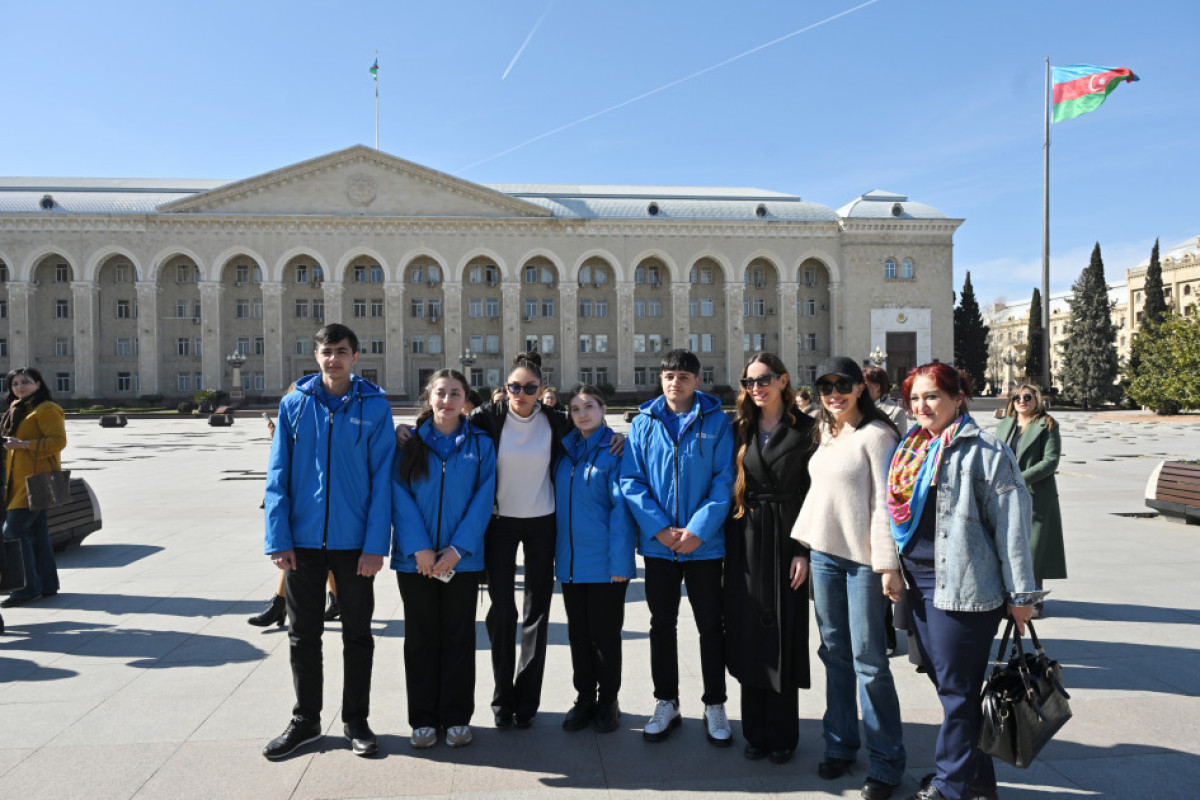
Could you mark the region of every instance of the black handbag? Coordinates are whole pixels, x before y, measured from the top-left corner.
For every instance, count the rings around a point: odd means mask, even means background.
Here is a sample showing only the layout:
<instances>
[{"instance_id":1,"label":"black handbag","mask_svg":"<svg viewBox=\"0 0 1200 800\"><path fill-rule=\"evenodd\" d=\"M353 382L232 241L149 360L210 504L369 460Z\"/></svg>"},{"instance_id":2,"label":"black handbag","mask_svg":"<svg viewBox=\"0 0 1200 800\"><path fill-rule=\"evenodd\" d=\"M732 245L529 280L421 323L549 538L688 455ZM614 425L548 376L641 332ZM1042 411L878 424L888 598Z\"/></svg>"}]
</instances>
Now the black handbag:
<instances>
[{"instance_id":1,"label":"black handbag","mask_svg":"<svg viewBox=\"0 0 1200 800\"><path fill-rule=\"evenodd\" d=\"M0 592L16 592L23 588L26 584L22 546L20 540L2 541L3 550L0 554Z\"/></svg>"},{"instance_id":2,"label":"black handbag","mask_svg":"<svg viewBox=\"0 0 1200 800\"><path fill-rule=\"evenodd\" d=\"M56 464L56 469L44 472L37 472L43 440L39 440L32 457L34 462L34 474L25 477L28 500L28 506L31 511L43 511L67 503L70 499L70 470L62 470L60 462ZM58 462L57 456L54 461Z\"/></svg>"},{"instance_id":3,"label":"black handbag","mask_svg":"<svg viewBox=\"0 0 1200 800\"><path fill-rule=\"evenodd\" d=\"M1035 651L1027 654L1022 645L1021 633L1014 631L1014 622L1010 617L997 654L997 658L982 693L983 722L979 747L986 753L1020 768L1027 768L1043 748L1072 716L1068 701L1069 695L1062 684L1060 664L1047 656L1038 639L1031 621L1026 623ZM1005 650L1010 654L1005 662Z\"/></svg>"}]
</instances>

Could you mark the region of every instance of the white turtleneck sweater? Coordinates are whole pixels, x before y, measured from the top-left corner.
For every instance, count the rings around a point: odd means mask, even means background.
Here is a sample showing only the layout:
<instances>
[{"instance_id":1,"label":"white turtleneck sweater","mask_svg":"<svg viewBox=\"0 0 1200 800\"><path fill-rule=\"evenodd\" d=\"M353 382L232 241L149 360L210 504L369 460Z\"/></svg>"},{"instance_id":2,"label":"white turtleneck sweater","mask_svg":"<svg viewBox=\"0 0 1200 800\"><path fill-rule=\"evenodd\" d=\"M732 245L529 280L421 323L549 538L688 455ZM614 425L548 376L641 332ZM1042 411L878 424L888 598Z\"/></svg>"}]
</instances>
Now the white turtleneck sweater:
<instances>
[{"instance_id":1,"label":"white turtleneck sweater","mask_svg":"<svg viewBox=\"0 0 1200 800\"><path fill-rule=\"evenodd\" d=\"M550 466L552 433L549 421L538 406L528 418L521 418L510 409L505 420L497 457L496 505L499 516L518 518L534 518L553 514L555 510L555 499L550 477Z\"/></svg>"}]
</instances>

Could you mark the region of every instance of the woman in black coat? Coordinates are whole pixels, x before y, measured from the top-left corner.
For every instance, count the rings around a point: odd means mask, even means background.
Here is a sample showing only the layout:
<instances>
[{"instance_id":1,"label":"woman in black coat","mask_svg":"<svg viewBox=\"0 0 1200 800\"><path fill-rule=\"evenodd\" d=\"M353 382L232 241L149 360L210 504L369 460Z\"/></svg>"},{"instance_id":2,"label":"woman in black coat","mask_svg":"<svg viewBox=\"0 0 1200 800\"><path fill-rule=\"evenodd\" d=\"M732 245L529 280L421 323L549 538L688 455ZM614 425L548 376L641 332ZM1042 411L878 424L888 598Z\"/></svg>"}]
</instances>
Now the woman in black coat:
<instances>
[{"instance_id":1,"label":"woman in black coat","mask_svg":"<svg viewBox=\"0 0 1200 800\"><path fill-rule=\"evenodd\" d=\"M809 606L807 549L789 536L809 487L808 462L815 445L813 418L798 411L786 367L774 353L756 353L743 371L735 425L737 472L732 513L726 529L725 588L726 653L729 671L741 684L745 757L756 760L768 755L775 764L790 760L798 741L798 689L810 687L808 635Z\"/></svg>"}]
</instances>

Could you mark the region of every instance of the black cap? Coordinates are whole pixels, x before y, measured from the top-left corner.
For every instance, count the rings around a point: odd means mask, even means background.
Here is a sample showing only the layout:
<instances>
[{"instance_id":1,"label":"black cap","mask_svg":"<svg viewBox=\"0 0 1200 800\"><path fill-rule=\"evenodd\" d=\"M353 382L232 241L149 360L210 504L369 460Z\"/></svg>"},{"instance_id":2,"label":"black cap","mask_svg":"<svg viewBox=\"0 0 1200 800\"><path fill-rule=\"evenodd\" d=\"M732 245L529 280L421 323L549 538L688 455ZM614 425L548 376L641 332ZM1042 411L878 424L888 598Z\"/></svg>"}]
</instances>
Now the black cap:
<instances>
[{"instance_id":1,"label":"black cap","mask_svg":"<svg viewBox=\"0 0 1200 800\"><path fill-rule=\"evenodd\" d=\"M820 380L823 376L834 375L847 379L854 383L865 383L864 377L860 367L854 360L847 357L830 357L821 362L815 373L815 379Z\"/></svg>"}]
</instances>

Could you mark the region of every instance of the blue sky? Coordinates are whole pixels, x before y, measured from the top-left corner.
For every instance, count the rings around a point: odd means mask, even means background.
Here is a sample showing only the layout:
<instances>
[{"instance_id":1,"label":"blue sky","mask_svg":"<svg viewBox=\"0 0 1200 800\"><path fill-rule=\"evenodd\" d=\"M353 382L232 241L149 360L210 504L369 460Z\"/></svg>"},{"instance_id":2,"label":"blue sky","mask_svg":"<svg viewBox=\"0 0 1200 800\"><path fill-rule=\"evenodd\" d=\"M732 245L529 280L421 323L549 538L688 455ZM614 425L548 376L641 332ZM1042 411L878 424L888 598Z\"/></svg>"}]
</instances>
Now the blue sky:
<instances>
[{"instance_id":1,"label":"blue sky","mask_svg":"<svg viewBox=\"0 0 1200 800\"><path fill-rule=\"evenodd\" d=\"M382 150L478 182L616 183L750 186L792 193L835 208L872 188L898 192L967 220L956 235L956 289L969 269L980 300L1026 298L1040 281L1044 61L1131 67L1143 80L1120 87L1099 111L1052 126L1052 290L1068 289L1099 240L1110 281L1146 257L1156 236L1166 247L1200 233L1200 161L1196 145L1200 111L1194 39L1200 8L1194 0L1129 2L918 0L773 0L747 4L713 0L477 2L123 2L0 2L0 174L14 176L244 178L358 143L374 143L374 87L367 69L379 50ZM511 148L839 14L837 18L668 88L506 153Z\"/></svg>"}]
</instances>

